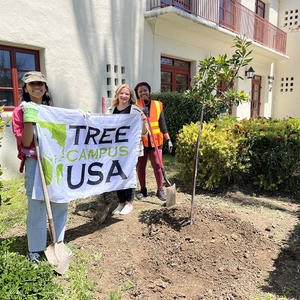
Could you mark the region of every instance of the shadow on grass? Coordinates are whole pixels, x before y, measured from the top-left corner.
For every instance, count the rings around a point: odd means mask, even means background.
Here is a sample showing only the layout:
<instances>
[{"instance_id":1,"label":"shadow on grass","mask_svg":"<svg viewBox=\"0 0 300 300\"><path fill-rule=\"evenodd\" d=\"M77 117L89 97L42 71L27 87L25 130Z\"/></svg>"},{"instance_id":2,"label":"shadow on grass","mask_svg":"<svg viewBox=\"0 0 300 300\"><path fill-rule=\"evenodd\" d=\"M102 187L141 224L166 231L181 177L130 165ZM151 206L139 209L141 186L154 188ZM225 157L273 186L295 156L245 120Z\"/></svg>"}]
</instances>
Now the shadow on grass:
<instances>
[{"instance_id":1,"label":"shadow on grass","mask_svg":"<svg viewBox=\"0 0 300 300\"><path fill-rule=\"evenodd\" d=\"M27 255L27 236L25 235L21 236L15 236L6 238L2 238L0 239L0 243L1 245L3 241L11 240L12 242L10 245L9 250L10 248L10 252L18 253L25 256Z\"/></svg>"}]
</instances>

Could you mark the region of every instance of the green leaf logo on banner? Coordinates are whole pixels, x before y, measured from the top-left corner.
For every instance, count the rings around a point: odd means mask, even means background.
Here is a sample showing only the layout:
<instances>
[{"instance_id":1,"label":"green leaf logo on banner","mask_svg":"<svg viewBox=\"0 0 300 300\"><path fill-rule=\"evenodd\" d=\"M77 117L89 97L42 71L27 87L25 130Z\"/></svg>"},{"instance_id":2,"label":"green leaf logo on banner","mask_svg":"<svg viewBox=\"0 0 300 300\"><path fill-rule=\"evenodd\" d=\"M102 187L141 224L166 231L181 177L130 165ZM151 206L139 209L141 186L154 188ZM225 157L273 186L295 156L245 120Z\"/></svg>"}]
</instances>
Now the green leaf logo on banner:
<instances>
[{"instance_id":1,"label":"green leaf logo on banner","mask_svg":"<svg viewBox=\"0 0 300 300\"><path fill-rule=\"evenodd\" d=\"M65 156L66 131L66 124L56 124L58 123L40 121L39 123L40 127L48 130L51 134L51 138L56 141L57 145L61 147L61 157L50 157L46 155L43 158L43 164L44 168L45 180L47 185L51 184L53 177L56 178L57 183L59 186L60 181L63 176L63 165L61 162ZM55 171L55 176L53 176Z\"/></svg>"}]
</instances>

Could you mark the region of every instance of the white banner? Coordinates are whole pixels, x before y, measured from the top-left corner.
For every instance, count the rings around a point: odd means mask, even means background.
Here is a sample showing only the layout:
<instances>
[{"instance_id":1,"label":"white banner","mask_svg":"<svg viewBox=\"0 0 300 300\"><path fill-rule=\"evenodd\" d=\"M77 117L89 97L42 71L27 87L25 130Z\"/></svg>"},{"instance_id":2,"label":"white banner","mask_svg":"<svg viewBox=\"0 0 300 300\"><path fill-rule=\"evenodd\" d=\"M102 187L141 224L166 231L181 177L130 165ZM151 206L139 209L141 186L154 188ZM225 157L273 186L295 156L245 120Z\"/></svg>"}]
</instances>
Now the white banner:
<instances>
[{"instance_id":1,"label":"white banner","mask_svg":"<svg viewBox=\"0 0 300 300\"><path fill-rule=\"evenodd\" d=\"M45 178L50 201L55 202L65 202L107 192L136 187L136 166L141 135L141 123L139 114L121 114L117 115L91 114L85 117L77 110L52 107L40 105L38 113L39 121L36 126ZM40 174L37 167L32 198L42 200L44 196L40 179Z\"/></svg>"}]
</instances>

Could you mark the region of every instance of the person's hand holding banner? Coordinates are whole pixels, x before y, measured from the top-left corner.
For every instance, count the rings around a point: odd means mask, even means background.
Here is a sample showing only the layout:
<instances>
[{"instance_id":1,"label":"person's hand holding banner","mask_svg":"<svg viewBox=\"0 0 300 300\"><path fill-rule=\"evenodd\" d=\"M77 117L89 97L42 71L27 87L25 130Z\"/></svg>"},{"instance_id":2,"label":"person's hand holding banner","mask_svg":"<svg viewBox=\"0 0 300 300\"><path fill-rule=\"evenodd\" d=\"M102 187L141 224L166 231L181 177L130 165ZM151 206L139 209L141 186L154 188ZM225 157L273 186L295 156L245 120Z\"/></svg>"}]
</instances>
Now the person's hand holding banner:
<instances>
[{"instance_id":1,"label":"person's hand holding banner","mask_svg":"<svg viewBox=\"0 0 300 300\"><path fill-rule=\"evenodd\" d=\"M37 123L38 121L38 107L36 103L31 101L31 102L22 101L21 106L24 113L23 117L24 123L30 122L34 123Z\"/></svg>"},{"instance_id":2,"label":"person's hand holding banner","mask_svg":"<svg viewBox=\"0 0 300 300\"><path fill-rule=\"evenodd\" d=\"M85 116L85 118L90 116L90 111L86 109L84 109L78 108L78 109L82 114L84 118Z\"/></svg>"}]
</instances>

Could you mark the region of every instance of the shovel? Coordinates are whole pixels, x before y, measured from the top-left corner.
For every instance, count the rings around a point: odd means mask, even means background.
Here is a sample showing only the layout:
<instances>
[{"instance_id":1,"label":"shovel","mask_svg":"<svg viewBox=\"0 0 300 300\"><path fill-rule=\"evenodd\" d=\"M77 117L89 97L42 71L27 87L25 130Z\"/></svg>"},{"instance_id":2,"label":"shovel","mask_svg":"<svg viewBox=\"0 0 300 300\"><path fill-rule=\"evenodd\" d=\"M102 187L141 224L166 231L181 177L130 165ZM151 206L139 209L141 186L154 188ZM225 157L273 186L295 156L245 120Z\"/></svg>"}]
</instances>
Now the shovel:
<instances>
[{"instance_id":1,"label":"shovel","mask_svg":"<svg viewBox=\"0 0 300 300\"><path fill-rule=\"evenodd\" d=\"M164 179L168 186L166 188L167 193L166 206L167 207L175 205L176 201L176 187L175 182L172 186L171 184L167 177L166 173L163 166L163 163L160 156L157 155L159 159L160 165ZM157 153L158 154L158 147L156 141L154 137L153 131L149 120L149 116L147 114L146 117L149 128L151 135L155 148L155 150ZM141 97L141 101L144 108L145 108L145 104L143 99Z\"/></svg>"},{"instance_id":2,"label":"shovel","mask_svg":"<svg viewBox=\"0 0 300 300\"><path fill-rule=\"evenodd\" d=\"M40 173L44 197L48 219L51 235L52 243L46 248L44 252L49 263L54 266L54 270L59 274L63 274L64 272L68 270L70 257L66 245L62 242L56 243L56 236L50 201L45 180L44 172L42 166L40 150L38 142L36 137L34 134L34 141L36 149L37 156L37 160Z\"/></svg>"}]
</instances>

